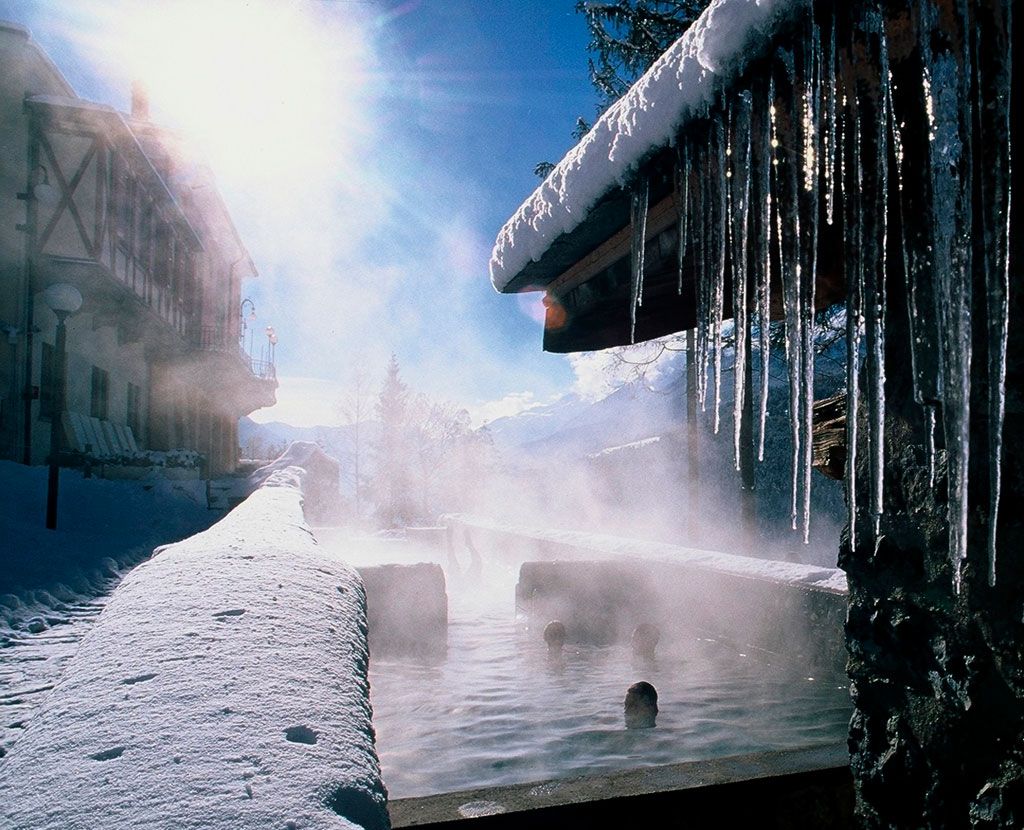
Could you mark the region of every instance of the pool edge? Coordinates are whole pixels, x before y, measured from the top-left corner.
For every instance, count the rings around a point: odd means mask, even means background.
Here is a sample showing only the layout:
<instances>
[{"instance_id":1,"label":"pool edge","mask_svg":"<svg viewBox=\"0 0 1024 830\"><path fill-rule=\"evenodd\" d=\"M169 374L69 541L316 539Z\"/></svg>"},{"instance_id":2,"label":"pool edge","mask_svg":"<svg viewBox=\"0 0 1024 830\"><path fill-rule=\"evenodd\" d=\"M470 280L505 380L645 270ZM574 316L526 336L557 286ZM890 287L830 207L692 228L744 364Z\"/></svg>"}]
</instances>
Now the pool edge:
<instances>
[{"instance_id":1,"label":"pool edge","mask_svg":"<svg viewBox=\"0 0 1024 830\"><path fill-rule=\"evenodd\" d=\"M685 822L689 826L727 826L719 823L753 822L747 826L778 828L853 828L854 793L846 745L829 743L796 749L756 753L642 768L605 774L470 790L390 801L389 808L393 828L415 827L439 830L470 820L478 830L522 826L533 828L589 826L592 822L626 822L626 826Z\"/></svg>"}]
</instances>

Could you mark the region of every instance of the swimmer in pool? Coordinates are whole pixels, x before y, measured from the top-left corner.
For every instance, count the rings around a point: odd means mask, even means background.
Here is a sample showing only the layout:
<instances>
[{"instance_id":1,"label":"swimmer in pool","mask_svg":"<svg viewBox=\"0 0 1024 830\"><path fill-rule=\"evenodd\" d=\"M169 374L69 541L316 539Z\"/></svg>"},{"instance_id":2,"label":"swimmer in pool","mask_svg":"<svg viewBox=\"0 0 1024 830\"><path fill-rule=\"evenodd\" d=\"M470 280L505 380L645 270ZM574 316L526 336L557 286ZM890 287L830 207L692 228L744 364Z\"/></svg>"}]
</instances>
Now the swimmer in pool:
<instances>
[{"instance_id":1,"label":"swimmer in pool","mask_svg":"<svg viewBox=\"0 0 1024 830\"><path fill-rule=\"evenodd\" d=\"M656 689L649 683L645 681L639 681L628 688L624 702L624 711L625 725L627 729L655 728L658 710Z\"/></svg>"},{"instance_id":2,"label":"swimmer in pool","mask_svg":"<svg viewBox=\"0 0 1024 830\"><path fill-rule=\"evenodd\" d=\"M633 630L631 637L631 645L634 656L647 660L653 660L655 656L655 650L660 639L660 629L655 625L648 623L642 623Z\"/></svg>"},{"instance_id":3,"label":"swimmer in pool","mask_svg":"<svg viewBox=\"0 0 1024 830\"><path fill-rule=\"evenodd\" d=\"M557 620L553 620L546 625L543 634L544 639L548 646L550 652L560 652L566 641L566 630L564 624Z\"/></svg>"}]
</instances>

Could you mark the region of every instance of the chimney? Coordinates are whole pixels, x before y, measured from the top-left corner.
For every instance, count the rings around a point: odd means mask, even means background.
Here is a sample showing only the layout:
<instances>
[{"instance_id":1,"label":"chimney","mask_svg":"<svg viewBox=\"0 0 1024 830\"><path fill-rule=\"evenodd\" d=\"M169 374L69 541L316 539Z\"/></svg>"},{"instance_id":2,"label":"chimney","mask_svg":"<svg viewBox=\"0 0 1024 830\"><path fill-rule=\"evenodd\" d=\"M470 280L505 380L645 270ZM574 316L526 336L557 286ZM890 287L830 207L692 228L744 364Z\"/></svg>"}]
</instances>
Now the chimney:
<instances>
[{"instance_id":1,"label":"chimney","mask_svg":"<svg viewBox=\"0 0 1024 830\"><path fill-rule=\"evenodd\" d=\"M131 116L135 119L145 121L149 121L149 98L148 93L144 85L138 81L132 82L131 93Z\"/></svg>"}]
</instances>

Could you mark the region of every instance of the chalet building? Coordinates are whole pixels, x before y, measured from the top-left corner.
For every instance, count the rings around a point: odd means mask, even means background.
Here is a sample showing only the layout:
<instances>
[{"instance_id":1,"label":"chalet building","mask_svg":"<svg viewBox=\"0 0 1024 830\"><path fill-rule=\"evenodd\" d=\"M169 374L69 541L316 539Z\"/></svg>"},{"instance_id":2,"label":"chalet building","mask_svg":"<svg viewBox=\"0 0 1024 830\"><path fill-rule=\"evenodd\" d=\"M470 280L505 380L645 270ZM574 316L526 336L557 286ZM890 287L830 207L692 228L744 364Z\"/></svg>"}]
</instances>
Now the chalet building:
<instances>
[{"instance_id":1,"label":"chalet building","mask_svg":"<svg viewBox=\"0 0 1024 830\"><path fill-rule=\"evenodd\" d=\"M79 98L54 64L22 27L0 22L0 280L0 457L40 465L48 457L53 403L56 317L43 300L43 292L54 284L72 284L84 298L81 309L67 319L65 447L82 456L111 459L141 450L191 450L202 454L211 475L233 470L238 456L237 419L275 401L276 379L273 364L251 360L243 348L242 282L258 273L221 199L210 171L183 156L173 135L150 122L144 93L134 89L130 115Z\"/></svg>"},{"instance_id":2,"label":"chalet building","mask_svg":"<svg viewBox=\"0 0 1024 830\"><path fill-rule=\"evenodd\" d=\"M717 420L724 321L732 320L736 463L753 463L752 443L765 419L770 324L784 328L790 395L787 429L793 444L793 525L808 525L816 426L841 435L843 451L821 465L845 480L849 522L834 547L850 588L846 638L853 710L849 739L859 821L866 827L1020 827L1024 821L1024 635L1022 604L1024 519L1012 500L1024 480L1024 363L1021 210L1009 193L1021 190L1020 148L1012 130L1021 123L1022 85L1010 56L1022 45L1021 20L1008 0L879 2L714 0L696 22L594 126L505 224L490 260L492 284L499 292L545 291L544 349L561 352L606 348L687 330L697 395ZM844 307L847 330L846 405L814 400L815 312L835 303Z\"/></svg>"}]
</instances>

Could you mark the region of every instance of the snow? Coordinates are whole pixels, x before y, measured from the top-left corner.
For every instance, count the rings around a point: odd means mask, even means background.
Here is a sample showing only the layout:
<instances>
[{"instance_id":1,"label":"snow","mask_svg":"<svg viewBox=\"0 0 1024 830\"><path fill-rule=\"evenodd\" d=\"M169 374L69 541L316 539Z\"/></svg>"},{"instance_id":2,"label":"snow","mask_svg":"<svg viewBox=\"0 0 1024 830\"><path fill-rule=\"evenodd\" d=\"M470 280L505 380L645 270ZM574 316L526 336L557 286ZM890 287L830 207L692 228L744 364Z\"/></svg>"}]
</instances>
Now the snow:
<instances>
[{"instance_id":1,"label":"snow","mask_svg":"<svg viewBox=\"0 0 1024 830\"><path fill-rule=\"evenodd\" d=\"M624 184L646 156L656 149L673 143L680 128L712 101L714 96L736 75L748 53L769 38L787 12L804 4L804 0L714 0L684 35L660 57L623 98L610 107L578 145L570 151L499 232L490 262L490 277L495 290L502 291L529 262L539 260L555 239L580 225L591 208L611 189Z\"/></svg>"},{"instance_id":2,"label":"snow","mask_svg":"<svg viewBox=\"0 0 1024 830\"><path fill-rule=\"evenodd\" d=\"M668 543L647 541L609 535L525 526L484 517L456 514L443 517L448 523L526 538L617 558L627 557L676 562L718 572L761 579L785 585L815 589L833 593L847 593L846 575L842 570L773 560L769 560L693 548Z\"/></svg>"},{"instance_id":3,"label":"snow","mask_svg":"<svg viewBox=\"0 0 1024 830\"><path fill-rule=\"evenodd\" d=\"M609 456L616 455L624 451L637 449L658 443L662 440L660 436L653 436L624 444L605 448L597 452L587 454L588 459L596 459Z\"/></svg>"},{"instance_id":4,"label":"snow","mask_svg":"<svg viewBox=\"0 0 1024 830\"><path fill-rule=\"evenodd\" d=\"M34 605L32 590L46 588L50 593L96 595L97 583L115 576L118 570L141 560L157 545L184 538L208 527L217 516L207 510L204 480L170 481L155 474L140 480L85 479L78 470L62 469L60 475L57 530L47 530L44 526L48 468L0 461L0 525L3 529L4 568L0 574L0 595L17 594L0 598L0 616L12 621L18 616L13 609L20 603Z\"/></svg>"},{"instance_id":5,"label":"snow","mask_svg":"<svg viewBox=\"0 0 1024 830\"><path fill-rule=\"evenodd\" d=\"M271 474L263 486L213 528L161 550L125 577L27 731L0 763L0 826L46 828L145 827L150 828L387 827L386 798L375 751L368 693L365 593L353 569L322 553L302 516L301 469L292 468Z\"/></svg>"}]
</instances>

